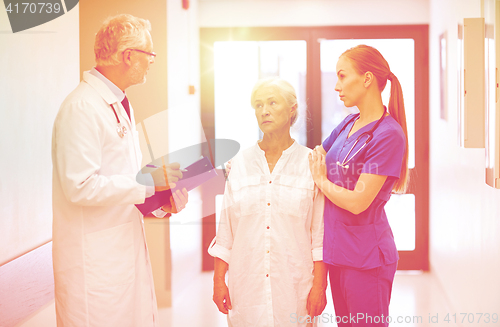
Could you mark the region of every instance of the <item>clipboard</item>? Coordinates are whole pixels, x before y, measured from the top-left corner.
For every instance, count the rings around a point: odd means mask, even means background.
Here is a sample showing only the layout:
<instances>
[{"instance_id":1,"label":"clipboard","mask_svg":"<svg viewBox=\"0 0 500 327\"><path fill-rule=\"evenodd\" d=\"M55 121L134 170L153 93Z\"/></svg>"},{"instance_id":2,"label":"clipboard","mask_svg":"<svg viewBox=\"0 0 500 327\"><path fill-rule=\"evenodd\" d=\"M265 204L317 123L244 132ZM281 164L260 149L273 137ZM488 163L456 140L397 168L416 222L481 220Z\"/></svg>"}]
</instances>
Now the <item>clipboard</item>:
<instances>
[{"instance_id":1,"label":"clipboard","mask_svg":"<svg viewBox=\"0 0 500 327\"><path fill-rule=\"evenodd\" d=\"M136 206L141 213L145 216L158 209L169 202L173 191L181 190L184 188L189 191L217 176L216 171L207 157L204 157L184 169L188 170L183 173L183 178L176 182L176 187L172 189L155 193L154 195L146 199L144 203L140 204L136 204Z\"/></svg>"}]
</instances>

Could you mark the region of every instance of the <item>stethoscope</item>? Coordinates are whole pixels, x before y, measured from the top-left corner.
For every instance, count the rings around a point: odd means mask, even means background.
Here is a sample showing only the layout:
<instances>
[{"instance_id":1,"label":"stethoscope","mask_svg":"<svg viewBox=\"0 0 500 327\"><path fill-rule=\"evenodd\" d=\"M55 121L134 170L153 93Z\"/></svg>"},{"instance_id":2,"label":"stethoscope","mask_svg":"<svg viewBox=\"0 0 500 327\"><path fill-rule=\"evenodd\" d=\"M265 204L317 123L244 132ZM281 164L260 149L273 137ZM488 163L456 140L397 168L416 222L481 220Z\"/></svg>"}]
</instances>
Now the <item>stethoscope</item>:
<instances>
[{"instance_id":1,"label":"stethoscope","mask_svg":"<svg viewBox=\"0 0 500 327\"><path fill-rule=\"evenodd\" d=\"M122 124L118 117L118 116L112 104L110 104L111 107L113 111L117 121L117 125L116 130L119 137L122 138L128 133L127 128L123 125Z\"/></svg>"},{"instance_id":2,"label":"stethoscope","mask_svg":"<svg viewBox=\"0 0 500 327\"><path fill-rule=\"evenodd\" d=\"M347 169L349 168L348 162L362 150L373 138L373 133L382 121L386 115L386 110L377 122L368 132L364 132L359 135L349 151L341 163L340 161L337 161L337 165ZM349 156L361 138L366 137L364 136L368 136L363 145L349 158ZM338 135L342 133L350 123L358 119L360 114L358 114L353 117L343 126ZM346 138L347 141L347 135Z\"/></svg>"}]
</instances>

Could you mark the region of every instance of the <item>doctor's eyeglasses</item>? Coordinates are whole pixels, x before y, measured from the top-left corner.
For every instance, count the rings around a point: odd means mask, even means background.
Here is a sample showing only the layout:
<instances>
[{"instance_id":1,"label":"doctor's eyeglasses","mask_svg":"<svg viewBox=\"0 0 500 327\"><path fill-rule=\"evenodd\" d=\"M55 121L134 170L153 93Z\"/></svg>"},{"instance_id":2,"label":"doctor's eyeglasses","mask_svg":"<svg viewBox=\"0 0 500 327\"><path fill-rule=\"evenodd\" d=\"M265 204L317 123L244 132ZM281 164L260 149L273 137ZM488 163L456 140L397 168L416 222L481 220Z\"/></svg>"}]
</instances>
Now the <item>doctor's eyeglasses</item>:
<instances>
[{"instance_id":1,"label":"doctor's eyeglasses","mask_svg":"<svg viewBox=\"0 0 500 327\"><path fill-rule=\"evenodd\" d=\"M123 51L129 50L134 51L135 51L139 52L144 53L150 56L149 60L150 59L151 60L156 59L154 58L158 55L154 52L148 52L143 50L137 49L127 49Z\"/></svg>"}]
</instances>

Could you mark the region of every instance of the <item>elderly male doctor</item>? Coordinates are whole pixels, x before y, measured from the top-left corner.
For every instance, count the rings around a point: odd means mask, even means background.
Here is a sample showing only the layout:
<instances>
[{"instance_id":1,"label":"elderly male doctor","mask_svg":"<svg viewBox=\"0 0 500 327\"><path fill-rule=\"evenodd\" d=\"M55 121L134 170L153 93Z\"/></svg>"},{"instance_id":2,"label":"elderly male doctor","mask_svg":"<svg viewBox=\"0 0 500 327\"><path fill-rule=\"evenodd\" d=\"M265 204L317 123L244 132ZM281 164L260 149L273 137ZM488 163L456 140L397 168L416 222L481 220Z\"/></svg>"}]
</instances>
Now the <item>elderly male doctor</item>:
<instances>
[{"instance_id":1,"label":"elderly male doctor","mask_svg":"<svg viewBox=\"0 0 500 327\"><path fill-rule=\"evenodd\" d=\"M105 21L96 36L94 51L97 64L95 68L84 73L82 82L64 101L54 123L52 147L53 173L53 260L55 283L55 301L58 326L146 327L157 326L157 307L149 256L144 234L143 217L134 205L142 203L155 192L173 187L182 174L177 163L167 166L165 171L146 176L151 180L151 187L136 182L136 174L140 170L141 156L133 112L124 92L128 87L145 82L147 71L155 56L150 31L151 27L149 21L129 15L118 15ZM170 203L153 213L158 217L162 217L182 210L188 199L186 189L173 193Z\"/></svg>"}]
</instances>

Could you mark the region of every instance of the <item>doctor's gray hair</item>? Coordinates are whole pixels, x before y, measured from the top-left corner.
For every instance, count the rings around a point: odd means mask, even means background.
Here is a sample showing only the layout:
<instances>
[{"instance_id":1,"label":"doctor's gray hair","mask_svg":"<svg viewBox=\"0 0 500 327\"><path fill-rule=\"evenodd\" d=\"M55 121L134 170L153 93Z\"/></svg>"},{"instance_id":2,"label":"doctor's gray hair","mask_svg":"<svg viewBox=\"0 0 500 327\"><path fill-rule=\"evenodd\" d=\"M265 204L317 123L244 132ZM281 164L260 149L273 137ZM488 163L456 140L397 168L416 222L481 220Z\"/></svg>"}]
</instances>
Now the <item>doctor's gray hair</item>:
<instances>
[{"instance_id":1,"label":"doctor's gray hair","mask_svg":"<svg viewBox=\"0 0 500 327\"><path fill-rule=\"evenodd\" d=\"M151 25L149 20L138 18L128 14L121 14L116 16L110 17L105 20L96 35L94 47L95 58L97 65L105 66L116 65L121 62L120 57L125 50L134 48L143 49L147 43L147 31L151 32Z\"/></svg>"},{"instance_id":2,"label":"doctor's gray hair","mask_svg":"<svg viewBox=\"0 0 500 327\"><path fill-rule=\"evenodd\" d=\"M290 83L285 80L278 77L270 77L268 78L260 79L255 85L251 93L251 105L255 110L255 100L256 92L262 88L267 87L274 87L278 93L282 96L290 107L297 105L296 109L291 118L290 125L291 126L296 122L298 114L298 105L296 93L294 87Z\"/></svg>"}]
</instances>

